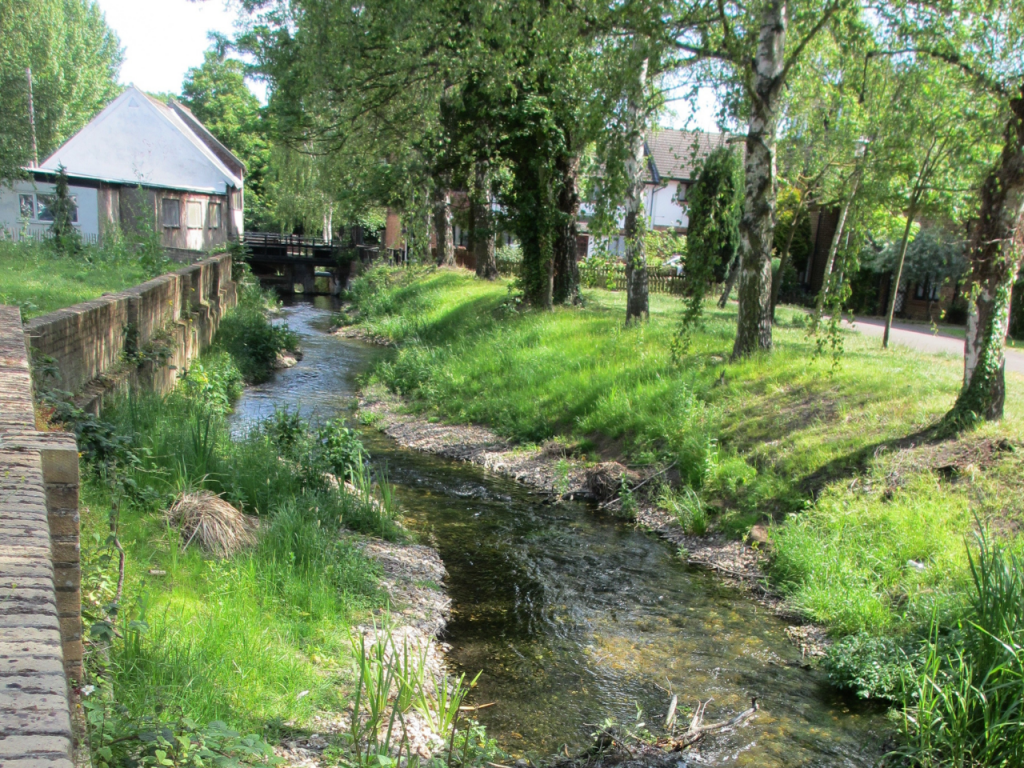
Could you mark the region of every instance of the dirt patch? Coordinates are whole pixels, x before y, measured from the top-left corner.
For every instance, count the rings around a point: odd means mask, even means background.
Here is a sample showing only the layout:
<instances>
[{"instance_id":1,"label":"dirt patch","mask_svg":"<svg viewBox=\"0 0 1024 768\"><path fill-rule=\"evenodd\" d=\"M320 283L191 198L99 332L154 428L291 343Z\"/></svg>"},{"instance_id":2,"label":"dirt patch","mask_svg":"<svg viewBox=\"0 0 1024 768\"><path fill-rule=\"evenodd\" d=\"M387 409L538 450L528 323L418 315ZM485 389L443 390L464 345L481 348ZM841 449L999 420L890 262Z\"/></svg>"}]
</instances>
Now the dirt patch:
<instances>
[{"instance_id":1,"label":"dirt patch","mask_svg":"<svg viewBox=\"0 0 1024 768\"><path fill-rule=\"evenodd\" d=\"M378 386L364 391L359 402L360 412L372 415L375 426L402 446L460 461L468 461L558 498L569 500L597 500L588 483L599 467L608 467L610 463L590 466L580 459L566 458L566 453L553 451L550 446L515 447L488 429L479 426L433 423L420 416L407 413L400 398ZM710 569L754 594L759 601L790 622L801 623L800 619L787 610L782 600L766 589L763 568L768 559L763 550L720 535L692 536L687 534L672 515L638 494L636 518L638 523L675 544L690 564ZM823 655L827 642L823 630L816 633L802 633L792 637L805 655ZM644 482L642 476L627 470L633 484ZM616 491L621 483L621 473L610 472L615 485ZM612 509L617 501L603 500L602 507Z\"/></svg>"}]
</instances>

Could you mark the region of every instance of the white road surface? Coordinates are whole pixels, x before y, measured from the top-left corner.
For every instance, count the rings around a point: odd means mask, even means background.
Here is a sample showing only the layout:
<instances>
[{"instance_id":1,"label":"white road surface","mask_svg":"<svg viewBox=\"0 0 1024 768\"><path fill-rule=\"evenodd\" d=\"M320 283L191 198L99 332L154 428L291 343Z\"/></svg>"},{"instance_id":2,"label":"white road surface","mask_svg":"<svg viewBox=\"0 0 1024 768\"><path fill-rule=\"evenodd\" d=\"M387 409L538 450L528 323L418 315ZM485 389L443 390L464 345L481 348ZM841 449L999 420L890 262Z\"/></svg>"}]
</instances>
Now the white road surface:
<instances>
[{"instance_id":1,"label":"white road surface","mask_svg":"<svg viewBox=\"0 0 1024 768\"><path fill-rule=\"evenodd\" d=\"M890 333L890 344L898 344L919 351L929 353L949 353L963 357L965 340L942 332L933 332L930 327L922 324L894 323ZM859 332L881 338L884 332L884 321L876 318L857 318L852 327ZM1006 370L1024 375L1024 352L1008 348L1005 350Z\"/></svg>"}]
</instances>

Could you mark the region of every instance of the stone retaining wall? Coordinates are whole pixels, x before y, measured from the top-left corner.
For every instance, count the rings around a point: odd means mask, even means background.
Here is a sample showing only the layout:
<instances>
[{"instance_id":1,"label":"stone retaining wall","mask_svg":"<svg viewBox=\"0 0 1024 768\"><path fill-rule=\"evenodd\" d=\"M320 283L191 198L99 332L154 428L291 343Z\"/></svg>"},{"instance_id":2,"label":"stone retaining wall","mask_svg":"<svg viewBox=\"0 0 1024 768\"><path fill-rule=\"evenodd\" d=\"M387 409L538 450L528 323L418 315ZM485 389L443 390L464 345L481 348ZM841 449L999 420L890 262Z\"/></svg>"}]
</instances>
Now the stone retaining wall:
<instances>
[{"instance_id":1,"label":"stone retaining wall","mask_svg":"<svg viewBox=\"0 0 1024 768\"><path fill-rule=\"evenodd\" d=\"M81 406L98 413L104 392L130 384L162 393L172 389L178 376L212 339L222 316L237 300L235 285L231 278L232 261L229 254L207 259L124 291L38 317L28 323L24 330L33 355L39 385L39 372L48 367L59 373L56 381L47 381L46 385L77 394Z\"/></svg>"},{"instance_id":2,"label":"stone retaining wall","mask_svg":"<svg viewBox=\"0 0 1024 768\"><path fill-rule=\"evenodd\" d=\"M77 447L72 434L36 432L29 363L19 309L0 306L0 595L0 764L7 768L71 768L73 741L68 683L81 680L83 647L81 634Z\"/></svg>"}]
</instances>

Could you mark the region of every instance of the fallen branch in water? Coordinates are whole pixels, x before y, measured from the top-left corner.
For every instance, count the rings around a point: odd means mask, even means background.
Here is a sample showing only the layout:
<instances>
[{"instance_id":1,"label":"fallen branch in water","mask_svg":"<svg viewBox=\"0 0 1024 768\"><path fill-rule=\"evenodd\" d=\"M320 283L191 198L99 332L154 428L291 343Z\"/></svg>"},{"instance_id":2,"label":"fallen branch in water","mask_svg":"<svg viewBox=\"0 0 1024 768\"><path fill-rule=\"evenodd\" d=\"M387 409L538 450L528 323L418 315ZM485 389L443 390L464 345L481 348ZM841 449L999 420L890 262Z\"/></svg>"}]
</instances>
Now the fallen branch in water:
<instances>
[{"instance_id":1,"label":"fallen branch in water","mask_svg":"<svg viewBox=\"0 0 1024 768\"><path fill-rule=\"evenodd\" d=\"M703 725L704 712L711 699L703 703L698 700L698 705L694 713L687 731L677 738L670 738L664 745L674 752L680 751L692 745L708 733L720 730L740 724L754 715L759 709L755 696L751 700L751 707L728 720Z\"/></svg>"}]
</instances>

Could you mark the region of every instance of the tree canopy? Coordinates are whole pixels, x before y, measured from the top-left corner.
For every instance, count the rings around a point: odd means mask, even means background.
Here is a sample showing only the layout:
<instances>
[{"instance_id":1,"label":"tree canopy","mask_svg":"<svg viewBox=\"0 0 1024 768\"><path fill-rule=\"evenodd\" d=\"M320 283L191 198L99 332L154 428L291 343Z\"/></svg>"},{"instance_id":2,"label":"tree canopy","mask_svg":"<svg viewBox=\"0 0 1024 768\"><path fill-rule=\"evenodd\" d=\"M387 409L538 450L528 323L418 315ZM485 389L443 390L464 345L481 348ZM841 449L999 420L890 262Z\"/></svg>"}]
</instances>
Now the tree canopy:
<instances>
[{"instance_id":1,"label":"tree canopy","mask_svg":"<svg viewBox=\"0 0 1024 768\"><path fill-rule=\"evenodd\" d=\"M82 127L119 93L118 77L123 55L118 36L108 27L96 0L0 0L0 115L0 181L11 180L20 174L20 169L37 159L42 161ZM29 105L29 70L34 117L35 151Z\"/></svg>"}]
</instances>

